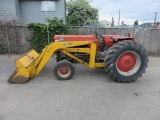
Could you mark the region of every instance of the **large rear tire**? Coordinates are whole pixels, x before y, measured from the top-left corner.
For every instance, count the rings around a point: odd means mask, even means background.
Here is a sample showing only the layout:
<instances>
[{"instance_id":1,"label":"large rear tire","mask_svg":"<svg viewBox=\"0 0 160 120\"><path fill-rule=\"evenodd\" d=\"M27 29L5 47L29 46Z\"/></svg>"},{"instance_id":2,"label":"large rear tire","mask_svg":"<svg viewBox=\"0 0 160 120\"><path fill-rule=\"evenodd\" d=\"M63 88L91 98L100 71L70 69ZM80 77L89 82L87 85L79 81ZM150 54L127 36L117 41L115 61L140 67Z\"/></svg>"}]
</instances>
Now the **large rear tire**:
<instances>
[{"instance_id":1,"label":"large rear tire","mask_svg":"<svg viewBox=\"0 0 160 120\"><path fill-rule=\"evenodd\" d=\"M137 78L142 76L142 75L145 71L148 66L148 55L144 47L138 43L134 42L135 41L123 40L125 41L121 41L115 44L111 47L110 47L106 53L105 58L105 66L104 68L107 73L111 79L116 80L114 81L125 83L129 83L137 80Z\"/></svg>"}]
</instances>

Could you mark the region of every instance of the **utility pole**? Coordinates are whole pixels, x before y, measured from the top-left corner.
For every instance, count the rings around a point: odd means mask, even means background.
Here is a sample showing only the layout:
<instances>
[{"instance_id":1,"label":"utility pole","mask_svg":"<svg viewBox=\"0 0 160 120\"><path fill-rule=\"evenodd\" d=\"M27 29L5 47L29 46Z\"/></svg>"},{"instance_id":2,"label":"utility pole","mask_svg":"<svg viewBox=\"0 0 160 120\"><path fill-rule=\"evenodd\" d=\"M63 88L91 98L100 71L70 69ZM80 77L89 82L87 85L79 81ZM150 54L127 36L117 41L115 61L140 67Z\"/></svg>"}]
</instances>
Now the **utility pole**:
<instances>
[{"instance_id":1,"label":"utility pole","mask_svg":"<svg viewBox=\"0 0 160 120\"><path fill-rule=\"evenodd\" d=\"M119 27L120 21L120 8L119 10L119 14L118 25Z\"/></svg>"},{"instance_id":2,"label":"utility pole","mask_svg":"<svg viewBox=\"0 0 160 120\"><path fill-rule=\"evenodd\" d=\"M156 25L156 20L158 12L155 12L155 14L154 25Z\"/></svg>"},{"instance_id":3,"label":"utility pole","mask_svg":"<svg viewBox=\"0 0 160 120\"><path fill-rule=\"evenodd\" d=\"M48 42L48 46L50 43L49 38L50 40L49 36L50 38L49 33L49 23L48 18L49 20L48 13L48 2L47 0L46 12L46 16L47 28L47 32Z\"/></svg>"}]
</instances>

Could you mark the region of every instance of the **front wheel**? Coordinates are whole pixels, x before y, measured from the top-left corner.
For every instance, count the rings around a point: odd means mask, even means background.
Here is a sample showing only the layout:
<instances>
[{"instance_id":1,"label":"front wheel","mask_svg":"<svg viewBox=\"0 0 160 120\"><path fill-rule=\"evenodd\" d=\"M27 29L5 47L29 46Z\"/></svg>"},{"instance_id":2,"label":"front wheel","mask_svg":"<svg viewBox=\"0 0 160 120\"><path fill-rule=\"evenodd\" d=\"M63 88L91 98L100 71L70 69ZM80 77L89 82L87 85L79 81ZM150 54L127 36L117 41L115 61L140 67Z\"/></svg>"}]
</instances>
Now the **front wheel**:
<instances>
[{"instance_id":1,"label":"front wheel","mask_svg":"<svg viewBox=\"0 0 160 120\"><path fill-rule=\"evenodd\" d=\"M54 70L54 74L57 79L62 80L67 80L71 79L74 74L74 70L75 71L73 66L71 62L70 64L70 62L66 60L61 60L63 61L59 61L55 67Z\"/></svg>"},{"instance_id":2,"label":"front wheel","mask_svg":"<svg viewBox=\"0 0 160 120\"><path fill-rule=\"evenodd\" d=\"M126 41L121 41L115 44L111 47L110 47L106 53L105 58L105 70L107 73L111 78L112 79L118 82L126 83L127 82L132 82L136 80L137 80L137 78L142 76L142 75L145 71L148 66L148 55L146 51L143 46L133 41L125 40Z\"/></svg>"}]
</instances>

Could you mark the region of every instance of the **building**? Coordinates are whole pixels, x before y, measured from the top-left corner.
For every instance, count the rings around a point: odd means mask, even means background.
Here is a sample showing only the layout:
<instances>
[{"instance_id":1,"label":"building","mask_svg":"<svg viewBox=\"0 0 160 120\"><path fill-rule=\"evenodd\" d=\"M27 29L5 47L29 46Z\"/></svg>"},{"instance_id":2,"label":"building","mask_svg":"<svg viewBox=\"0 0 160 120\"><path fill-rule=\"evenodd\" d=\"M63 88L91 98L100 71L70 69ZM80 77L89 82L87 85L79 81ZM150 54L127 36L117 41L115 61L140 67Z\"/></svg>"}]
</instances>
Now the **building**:
<instances>
[{"instance_id":1,"label":"building","mask_svg":"<svg viewBox=\"0 0 160 120\"><path fill-rule=\"evenodd\" d=\"M111 27L111 22L105 21L107 20L103 20L101 21L88 23L84 26L96 27L103 28Z\"/></svg>"},{"instance_id":2,"label":"building","mask_svg":"<svg viewBox=\"0 0 160 120\"><path fill-rule=\"evenodd\" d=\"M157 22L154 26L154 23L153 23L147 22L149 23L144 23L138 26L144 29L151 29L158 28L156 29L160 28L160 22Z\"/></svg>"},{"instance_id":3,"label":"building","mask_svg":"<svg viewBox=\"0 0 160 120\"><path fill-rule=\"evenodd\" d=\"M149 29L154 27L154 23L151 23L147 22L149 23L144 23L138 26L144 29L148 29L149 27Z\"/></svg>"},{"instance_id":4,"label":"building","mask_svg":"<svg viewBox=\"0 0 160 120\"><path fill-rule=\"evenodd\" d=\"M105 27L103 28L111 27L111 22L104 20L100 21L99 21L98 25L99 23L99 27Z\"/></svg>"},{"instance_id":5,"label":"building","mask_svg":"<svg viewBox=\"0 0 160 120\"><path fill-rule=\"evenodd\" d=\"M157 22L156 25L156 27L160 29L160 22Z\"/></svg>"},{"instance_id":6,"label":"building","mask_svg":"<svg viewBox=\"0 0 160 120\"><path fill-rule=\"evenodd\" d=\"M20 25L24 25L31 22L38 22L43 23L47 22L45 20L47 17L50 18L56 17L60 19L63 19L64 23L66 20L66 0L0 0L0 19L7 19L14 20Z\"/></svg>"}]
</instances>

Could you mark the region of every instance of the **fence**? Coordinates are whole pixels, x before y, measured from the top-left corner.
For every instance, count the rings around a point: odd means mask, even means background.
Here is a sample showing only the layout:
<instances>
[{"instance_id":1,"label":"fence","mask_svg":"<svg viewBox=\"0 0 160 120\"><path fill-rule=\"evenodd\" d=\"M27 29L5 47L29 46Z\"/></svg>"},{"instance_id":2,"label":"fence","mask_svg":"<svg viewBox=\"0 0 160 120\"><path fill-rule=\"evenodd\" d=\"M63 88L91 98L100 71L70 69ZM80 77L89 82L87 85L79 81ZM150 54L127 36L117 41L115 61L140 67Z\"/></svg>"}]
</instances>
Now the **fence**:
<instances>
[{"instance_id":1,"label":"fence","mask_svg":"<svg viewBox=\"0 0 160 120\"><path fill-rule=\"evenodd\" d=\"M118 35L119 35L127 36L129 31L131 35L132 36L135 38L135 41L143 45L149 53L150 54L160 54L160 29L146 29L148 30L137 28L102 28L84 27L70 27L71 34L80 34L84 35L87 34L91 34L95 31L96 31L101 34L108 35L116 33ZM10 47L11 52L14 53L23 53L29 50L31 48L26 40L27 36L28 38L31 34L31 31L28 31L25 27L21 26L15 26L6 29L2 27L0 27L0 53L2 53ZM8 37L8 42L7 40Z\"/></svg>"},{"instance_id":2,"label":"fence","mask_svg":"<svg viewBox=\"0 0 160 120\"><path fill-rule=\"evenodd\" d=\"M133 28L101 28L85 27L71 27L70 29L72 33L77 34L84 34L82 35L88 34L92 34L94 30L95 31L101 34L108 35L114 34L116 33L118 35L128 36L128 32L130 32L131 36L134 37L135 41L141 44L145 47L149 54L160 54L160 29L149 29Z\"/></svg>"},{"instance_id":3,"label":"fence","mask_svg":"<svg viewBox=\"0 0 160 120\"><path fill-rule=\"evenodd\" d=\"M30 45L29 44L26 40L26 38L30 36L31 34L32 33L25 28L26 27L20 26L12 26L10 27L6 26L8 27L4 26L0 26L0 54L7 53L9 50L12 53L20 54L25 52L29 50L30 49Z\"/></svg>"}]
</instances>

